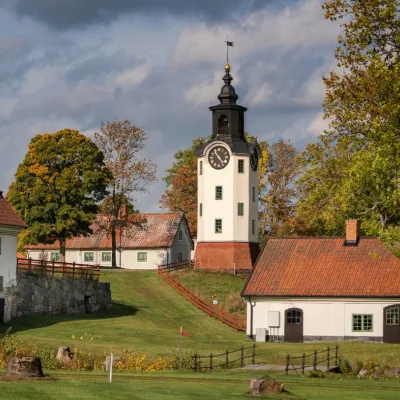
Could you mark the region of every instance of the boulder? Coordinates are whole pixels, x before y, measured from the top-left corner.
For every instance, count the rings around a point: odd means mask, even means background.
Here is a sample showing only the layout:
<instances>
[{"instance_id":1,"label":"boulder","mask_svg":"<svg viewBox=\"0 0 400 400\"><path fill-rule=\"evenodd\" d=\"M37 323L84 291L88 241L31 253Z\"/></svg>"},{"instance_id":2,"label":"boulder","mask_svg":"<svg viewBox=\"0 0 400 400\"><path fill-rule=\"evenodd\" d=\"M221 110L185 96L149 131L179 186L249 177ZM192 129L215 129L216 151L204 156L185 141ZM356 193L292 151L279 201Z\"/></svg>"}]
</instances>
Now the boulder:
<instances>
[{"instance_id":1,"label":"boulder","mask_svg":"<svg viewBox=\"0 0 400 400\"><path fill-rule=\"evenodd\" d=\"M273 379L269 380L259 379L252 379L250 385L250 393L255 396L262 395L266 393L279 393L283 392L284 388L284 385L278 382Z\"/></svg>"},{"instance_id":2,"label":"boulder","mask_svg":"<svg viewBox=\"0 0 400 400\"><path fill-rule=\"evenodd\" d=\"M73 354L68 346L59 346L57 354L56 359L62 362L64 363L62 364L68 364L72 361L73 357Z\"/></svg>"},{"instance_id":3,"label":"boulder","mask_svg":"<svg viewBox=\"0 0 400 400\"><path fill-rule=\"evenodd\" d=\"M40 377L44 377L43 373L41 359L38 357L12 357L8 363L7 368L6 376L8 377L24 379L25 378Z\"/></svg>"}]
</instances>

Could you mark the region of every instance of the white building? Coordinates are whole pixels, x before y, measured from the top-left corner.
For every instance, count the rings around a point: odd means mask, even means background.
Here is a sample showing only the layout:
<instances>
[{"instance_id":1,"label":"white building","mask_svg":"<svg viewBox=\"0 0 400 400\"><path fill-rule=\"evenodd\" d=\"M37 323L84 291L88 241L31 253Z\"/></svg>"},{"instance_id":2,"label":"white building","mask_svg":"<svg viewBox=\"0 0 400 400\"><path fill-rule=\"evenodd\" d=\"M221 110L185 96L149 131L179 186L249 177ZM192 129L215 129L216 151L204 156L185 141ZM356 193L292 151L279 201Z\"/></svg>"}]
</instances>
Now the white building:
<instances>
[{"instance_id":1,"label":"white building","mask_svg":"<svg viewBox=\"0 0 400 400\"><path fill-rule=\"evenodd\" d=\"M156 269L158 265L162 264L190 259L192 246L191 234L185 216L179 213L140 214L141 223L137 225L131 225L129 229L123 229L121 237L117 234L117 267L129 269ZM94 222L91 227L94 233L87 237L77 237L67 240L65 261L70 262L98 265L106 267L111 266L111 236L104 230L99 228L100 223ZM59 243L49 245L41 244L26 246L28 258L36 259L59 260Z\"/></svg>"},{"instance_id":2,"label":"white building","mask_svg":"<svg viewBox=\"0 0 400 400\"><path fill-rule=\"evenodd\" d=\"M258 162L261 152L258 143L247 143L244 134L244 115L246 108L236 104L238 97L234 88L231 84L230 65L226 63L224 80L225 84L222 88L218 97L220 104L210 107L212 114L212 129L213 134L210 141L197 147L196 152L198 159L198 213L197 242L195 254L196 267L203 269L216 270L251 270L258 254Z\"/></svg>"},{"instance_id":3,"label":"white building","mask_svg":"<svg viewBox=\"0 0 400 400\"><path fill-rule=\"evenodd\" d=\"M276 238L269 239L242 294L247 302L247 335L254 338L258 329L265 329L267 338L295 342L318 340L334 341L339 340L367 340L400 343L400 260L387 250L385 246L376 238L359 236L360 222L355 220L348 220L346 224L346 237ZM263 336L263 331L257 332Z\"/></svg>"},{"instance_id":4,"label":"white building","mask_svg":"<svg viewBox=\"0 0 400 400\"><path fill-rule=\"evenodd\" d=\"M11 318L11 301L5 293L7 288L8 288L16 284L16 266L17 262L16 258L17 250L17 236L26 225L3 196L3 192L0 190L0 322L8 322Z\"/></svg>"}]
</instances>

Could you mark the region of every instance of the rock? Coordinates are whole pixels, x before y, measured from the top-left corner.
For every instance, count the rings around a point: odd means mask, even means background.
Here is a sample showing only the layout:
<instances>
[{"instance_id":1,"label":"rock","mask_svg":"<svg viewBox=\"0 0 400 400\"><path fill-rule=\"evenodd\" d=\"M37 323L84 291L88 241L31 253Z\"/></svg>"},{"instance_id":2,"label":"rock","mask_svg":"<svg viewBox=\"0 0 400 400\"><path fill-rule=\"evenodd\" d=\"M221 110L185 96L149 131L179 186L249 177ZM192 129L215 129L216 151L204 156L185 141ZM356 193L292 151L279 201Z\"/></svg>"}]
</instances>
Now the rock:
<instances>
[{"instance_id":1,"label":"rock","mask_svg":"<svg viewBox=\"0 0 400 400\"><path fill-rule=\"evenodd\" d=\"M359 379L360 378L364 378L368 376L368 370L364 369L361 369L358 374Z\"/></svg>"},{"instance_id":2,"label":"rock","mask_svg":"<svg viewBox=\"0 0 400 400\"><path fill-rule=\"evenodd\" d=\"M253 379L250 383L250 393L253 395L262 395L266 393L279 393L283 391L284 389L284 385L278 382L273 379L271 380L257 379Z\"/></svg>"},{"instance_id":3,"label":"rock","mask_svg":"<svg viewBox=\"0 0 400 400\"><path fill-rule=\"evenodd\" d=\"M72 360L73 358L73 354L68 346L59 346L57 354L56 359L62 361L64 365L65 364L69 364Z\"/></svg>"},{"instance_id":4,"label":"rock","mask_svg":"<svg viewBox=\"0 0 400 400\"><path fill-rule=\"evenodd\" d=\"M387 369L383 371L383 373L385 376L392 377L398 377L400 372L399 369L395 368L390 368L392 369Z\"/></svg>"},{"instance_id":5,"label":"rock","mask_svg":"<svg viewBox=\"0 0 400 400\"><path fill-rule=\"evenodd\" d=\"M7 368L6 376L9 377L22 378L41 377L45 376L43 374L41 359L38 357L12 357L8 363Z\"/></svg>"}]
</instances>

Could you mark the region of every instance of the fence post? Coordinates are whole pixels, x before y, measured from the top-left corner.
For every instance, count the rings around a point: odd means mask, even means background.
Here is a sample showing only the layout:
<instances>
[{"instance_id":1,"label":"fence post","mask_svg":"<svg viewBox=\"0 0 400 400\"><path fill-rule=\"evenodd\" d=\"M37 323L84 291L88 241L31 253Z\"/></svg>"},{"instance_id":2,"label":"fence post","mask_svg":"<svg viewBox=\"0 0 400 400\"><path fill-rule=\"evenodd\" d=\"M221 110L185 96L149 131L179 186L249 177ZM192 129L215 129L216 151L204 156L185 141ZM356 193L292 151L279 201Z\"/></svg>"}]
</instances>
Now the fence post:
<instances>
[{"instance_id":1,"label":"fence post","mask_svg":"<svg viewBox=\"0 0 400 400\"><path fill-rule=\"evenodd\" d=\"M289 367L290 359L290 355L288 354L286 358L286 365L285 372L286 370L286 375L288 375Z\"/></svg>"},{"instance_id":2,"label":"fence post","mask_svg":"<svg viewBox=\"0 0 400 400\"><path fill-rule=\"evenodd\" d=\"M55 261L53 258L52 265L52 276L54 276L55 262Z\"/></svg>"},{"instance_id":3,"label":"fence post","mask_svg":"<svg viewBox=\"0 0 400 400\"><path fill-rule=\"evenodd\" d=\"M315 350L314 353L313 366L313 370L316 371L317 367L317 350Z\"/></svg>"},{"instance_id":4,"label":"fence post","mask_svg":"<svg viewBox=\"0 0 400 400\"><path fill-rule=\"evenodd\" d=\"M252 360L252 363L254 366L255 362L255 358L256 348L256 344L253 344Z\"/></svg>"},{"instance_id":5,"label":"fence post","mask_svg":"<svg viewBox=\"0 0 400 400\"><path fill-rule=\"evenodd\" d=\"M31 264L32 260L30 257L28 261L28 267L30 271L31 269Z\"/></svg>"},{"instance_id":6,"label":"fence post","mask_svg":"<svg viewBox=\"0 0 400 400\"><path fill-rule=\"evenodd\" d=\"M197 370L197 353L195 353L194 356L194 366L193 368L196 372Z\"/></svg>"},{"instance_id":7,"label":"fence post","mask_svg":"<svg viewBox=\"0 0 400 400\"><path fill-rule=\"evenodd\" d=\"M339 347L340 346L336 345L335 350L335 366L338 366L338 351Z\"/></svg>"},{"instance_id":8,"label":"fence post","mask_svg":"<svg viewBox=\"0 0 400 400\"><path fill-rule=\"evenodd\" d=\"M242 344L241 349L241 362L240 366L243 367L244 365L244 347Z\"/></svg>"},{"instance_id":9,"label":"fence post","mask_svg":"<svg viewBox=\"0 0 400 400\"><path fill-rule=\"evenodd\" d=\"M75 275L75 262L73 262L73 279ZM63 273L64 271L63 276L65 276L65 262L64 265L62 266L64 266L63 271Z\"/></svg>"},{"instance_id":10,"label":"fence post","mask_svg":"<svg viewBox=\"0 0 400 400\"><path fill-rule=\"evenodd\" d=\"M327 370L331 369L330 368L330 348L328 345L327 352Z\"/></svg>"},{"instance_id":11,"label":"fence post","mask_svg":"<svg viewBox=\"0 0 400 400\"><path fill-rule=\"evenodd\" d=\"M302 373L304 376L305 370L305 353L303 353L302 358Z\"/></svg>"},{"instance_id":12,"label":"fence post","mask_svg":"<svg viewBox=\"0 0 400 400\"><path fill-rule=\"evenodd\" d=\"M212 358L213 356L211 352L210 356L210 360L209 365L210 373L212 370L213 366L212 362Z\"/></svg>"},{"instance_id":13,"label":"fence post","mask_svg":"<svg viewBox=\"0 0 400 400\"><path fill-rule=\"evenodd\" d=\"M229 364L229 355L228 357L229 353L227 349L226 351L226 367L228 370Z\"/></svg>"}]
</instances>

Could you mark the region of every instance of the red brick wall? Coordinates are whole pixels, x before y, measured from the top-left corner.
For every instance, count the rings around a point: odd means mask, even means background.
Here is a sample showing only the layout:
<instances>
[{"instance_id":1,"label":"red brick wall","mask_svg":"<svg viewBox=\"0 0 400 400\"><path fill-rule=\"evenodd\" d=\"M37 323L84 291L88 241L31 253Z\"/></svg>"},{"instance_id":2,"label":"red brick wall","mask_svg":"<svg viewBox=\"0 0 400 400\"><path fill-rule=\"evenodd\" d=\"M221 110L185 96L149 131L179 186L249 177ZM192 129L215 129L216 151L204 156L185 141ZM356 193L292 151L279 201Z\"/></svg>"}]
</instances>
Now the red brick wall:
<instances>
[{"instance_id":1,"label":"red brick wall","mask_svg":"<svg viewBox=\"0 0 400 400\"><path fill-rule=\"evenodd\" d=\"M235 263L237 270L251 270L255 263L259 252L259 247L257 243L222 242L203 242L197 244L195 254L196 268L210 270L233 271Z\"/></svg>"}]
</instances>

